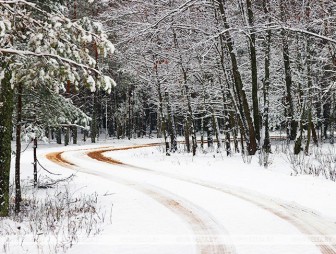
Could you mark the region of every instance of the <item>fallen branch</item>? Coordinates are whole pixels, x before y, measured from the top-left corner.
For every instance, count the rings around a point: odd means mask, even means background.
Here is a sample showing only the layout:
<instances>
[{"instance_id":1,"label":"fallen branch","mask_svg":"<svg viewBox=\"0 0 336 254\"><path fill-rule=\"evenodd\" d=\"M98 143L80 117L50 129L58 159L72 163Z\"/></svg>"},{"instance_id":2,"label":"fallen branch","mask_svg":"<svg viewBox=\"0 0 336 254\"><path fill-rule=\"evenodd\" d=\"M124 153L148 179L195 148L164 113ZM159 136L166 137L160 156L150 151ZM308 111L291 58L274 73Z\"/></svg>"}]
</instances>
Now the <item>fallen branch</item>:
<instances>
[{"instance_id":1,"label":"fallen branch","mask_svg":"<svg viewBox=\"0 0 336 254\"><path fill-rule=\"evenodd\" d=\"M54 185L64 181L67 181L71 179L76 175L72 174L70 176L65 178L59 179L56 180L56 181L49 183L47 183L43 185L39 185L38 188L49 188Z\"/></svg>"}]
</instances>

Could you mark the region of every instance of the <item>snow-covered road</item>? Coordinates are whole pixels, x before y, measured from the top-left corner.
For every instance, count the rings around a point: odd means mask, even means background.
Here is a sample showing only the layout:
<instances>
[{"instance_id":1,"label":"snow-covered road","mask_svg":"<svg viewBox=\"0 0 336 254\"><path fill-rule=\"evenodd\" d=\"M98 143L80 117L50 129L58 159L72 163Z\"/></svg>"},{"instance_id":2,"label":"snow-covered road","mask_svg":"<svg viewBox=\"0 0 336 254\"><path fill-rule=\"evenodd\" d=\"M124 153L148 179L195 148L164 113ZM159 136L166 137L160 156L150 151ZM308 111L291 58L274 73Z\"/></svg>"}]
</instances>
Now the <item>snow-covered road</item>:
<instances>
[{"instance_id":1,"label":"snow-covered road","mask_svg":"<svg viewBox=\"0 0 336 254\"><path fill-rule=\"evenodd\" d=\"M92 242L78 245L71 249L70 253L91 253L90 249L98 253L186 253L319 253L336 253L335 243L329 237L335 235L335 224L323 218L312 213L308 209L264 196L259 193L215 182L207 181L198 177L182 175L157 169L124 164L128 161L119 162L109 157L116 150L125 150L125 148L107 147L48 153L47 158L65 167L97 177L102 179L101 184L115 192L117 196L125 198L115 200L116 204L114 208L114 224L101 235L93 238ZM127 148L129 149L142 148L147 146L140 145Z\"/></svg>"}]
</instances>

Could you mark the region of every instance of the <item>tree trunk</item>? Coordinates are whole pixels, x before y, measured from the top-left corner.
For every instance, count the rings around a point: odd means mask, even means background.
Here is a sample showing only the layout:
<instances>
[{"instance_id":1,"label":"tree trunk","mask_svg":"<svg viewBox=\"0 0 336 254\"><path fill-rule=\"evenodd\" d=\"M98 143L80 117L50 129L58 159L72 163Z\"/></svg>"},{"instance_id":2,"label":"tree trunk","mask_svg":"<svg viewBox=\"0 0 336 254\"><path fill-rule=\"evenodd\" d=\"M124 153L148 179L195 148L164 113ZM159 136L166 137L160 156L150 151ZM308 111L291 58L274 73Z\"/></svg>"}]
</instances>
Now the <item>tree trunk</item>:
<instances>
[{"instance_id":1,"label":"tree trunk","mask_svg":"<svg viewBox=\"0 0 336 254\"><path fill-rule=\"evenodd\" d=\"M185 118L184 121L184 132L185 140L187 151L189 154L191 150L190 147L190 142L189 135L190 137L189 128L189 123L187 118Z\"/></svg>"},{"instance_id":2,"label":"tree trunk","mask_svg":"<svg viewBox=\"0 0 336 254\"><path fill-rule=\"evenodd\" d=\"M171 148L169 149L173 152L176 152L177 150L177 142L176 133L174 115L171 106L168 92L165 92L165 95L167 103L168 119L168 123L170 131L169 131L171 143Z\"/></svg>"},{"instance_id":3,"label":"tree trunk","mask_svg":"<svg viewBox=\"0 0 336 254\"><path fill-rule=\"evenodd\" d=\"M223 106L224 124L225 140L225 144L227 156L230 156L231 154L231 147L230 138L231 140L230 133L230 116L228 110L226 99L225 93L224 86L221 86L222 94Z\"/></svg>"},{"instance_id":4,"label":"tree trunk","mask_svg":"<svg viewBox=\"0 0 336 254\"><path fill-rule=\"evenodd\" d=\"M308 155L309 153L309 147L311 138L312 128L312 113L310 108L308 114L307 132L307 139L305 149L305 154Z\"/></svg>"},{"instance_id":5,"label":"tree trunk","mask_svg":"<svg viewBox=\"0 0 336 254\"><path fill-rule=\"evenodd\" d=\"M167 125L165 117L163 110L163 98L161 92L161 85L158 80L157 86L157 90L159 98L159 110L161 122L161 130L164 137L165 149L166 155L169 156L170 154L169 150L169 146L167 130Z\"/></svg>"},{"instance_id":6,"label":"tree trunk","mask_svg":"<svg viewBox=\"0 0 336 254\"><path fill-rule=\"evenodd\" d=\"M265 75L263 85L264 106L263 119L263 127L264 131L263 144L262 144L264 152L269 153L271 152L271 146L269 130L269 97L270 75L270 55L271 35L271 31L269 28L266 33L265 48L266 48L265 55ZM264 14L269 15L269 0L264 0L263 2ZM269 17L269 23L271 22L271 18Z\"/></svg>"},{"instance_id":7,"label":"tree trunk","mask_svg":"<svg viewBox=\"0 0 336 254\"><path fill-rule=\"evenodd\" d=\"M189 90L189 88L187 84L187 76L186 72L183 67L182 69L184 78L184 86L186 94L187 102L187 107L188 109L187 114L187 118L188 124L190 128L190 131L192 139L192 151L194 157L196 154L197 145L196 134L195 126L191 104Z\"/></svg>"},{"instance_id":8,"label":"tree trunk","mask_svg":"<svg viewBox=\"0 0 336 254\"><path fill-rule=\"evenodd\" d=\"M234 43L230 33L230 28L229 24L226 19L225 2L224 0L219 0L219 7L222 18L224 24L225 32L224 34L226 43L229 53L231 61L233 77L236 91L237 91L238 105L239 110L241 119L242 127L244 128L243 133L245 134L247 147L249 155L254 155L257 150L256 134L255 131L254 126L250 112L250 110L246 95L244 90L240 72L239 71L238 64L234 48Z\"/></svg>"},{"instance_id":9,"label":"tree trunk","mask_svg":"<svg viewBox=\"0 0 336 254\"><path fill-rule=\"evenodd\" d=\"M130 88L129 87L127 99L128 103L126 104L128 104L127 109L127 118L128 120L126 124L127 126L127 134L126 134L129 140L131 139L132 135L132 118L131 109L132 105L131 101L132 95L132 89Z\"/></svg>"},{"instance_id":10,"label":"tree trunk","mask_svg":"<svg viewBox=\"0 0 336 254\"><path fill-rule=\"evenodd\" d=\"M75 126L74 125L71 129L72 136L73 140L73 144L77 144L77 136L78 138L77 133L77 127Z\"/></svg>"},{"instance_id":11,"label":"tree trunk","mask_svg":"<svg viewBox=\"0 0 336 254\"><path fill-rule=\"evenodd\" d=\"M93 108L91 124L91 141L92 143L96 143L97 131L97 97L96 92L94 92L93 94L92 92Z\"/></svg>"},{"instance_id":12,"label":"tree trunk","mask_svg":"<svg viewBox=\"0 0 336 254\"><path fill-rule=\"evenodd\" d=\"M330 131L329 140L330 144L334 144L335 125L336 111L336 107L335 96L332 96L332 98L330 110L330 114L329 121Z\"/></svg>"},{"instance_id":13,"label":"tree trunk","mask_svg":"<svg viewBox=\"0 0 336 254\"><path fill-rule=\"evenodd\" d=\"M316 133L315 125L314 124L312 120L311 122L312 137L312 138L315 145L318 146L318 137Z\"/></svg>"},{"instance_id":14,"label":"tree trunk","mask_svg":"<svg viewBox=\"0 0 336 254\"><path fill-rule=\"evenodd\" d=\"M246 0L248 19L249 26L250 28L249 38L250 56L251 66L252 88L252 94L253 114L253 118L254 122L255 132L256 139L260 142L260 122L258 93L258 75L257 68L256 47L256 39L254 25L254 16L252 8L252 1L250 0Z\"/></svg>"},{"instance_id":15,"label":"tree trunk","mask_svg":"<svg viewBox=\"0 0 336 254\"><path fill-rule=\"evenodd\" d=\"M305 106L302 107L301 119L300 117L299 128L299 135L300 136L296 137L294 145L294 154L296 155L300 153L303 149L302 148L302 143L303 127L303 119L305 110Z\"/></svg>"},{"instance_id":16,"label":"tree trunk","mask_svg":"<svg viewBox=\"0 0 336 254\"><path fill-rule=\"evenodd\" d=\"M213 128L216 138L217 144L217 149L219 150L221 148L221 144L220 133L217 119L215 115L214 109L212 107L212 118L211 116Z\"/></svg>"},{"instance_id":17,"label":"tree trunk","mask_svg":"<svg viewBox=\"0 0 336 254\"><path fill-rule=\"evenodd\" d=\"M67 146L69 145L70 134L69 136L70 128L71 127L65 127L64 143L65 146Z\"/></svg>"},{"instance_id":18,"label":"tree trunk","mask_svg":"<svg viewBox=\"0 0 336 254\"><path fill-rule=\"evenodd\" d=\"M235 119L234 113L231 110L230 115L230 125L232 129L233 140L234 144L234 149L236 153L237 153L241 152L239 150L238 133L237 129L240 128L236 125L238 125L236 120Z\"/></svg>"},{"instance_id":19,"label":"tree trunk","mask_svg":"<svg viewBox=\"0 0 336 254\"><path fill-rule=\"evenodd\" d=\"M203 151L204 147L204 118L202 115L201 120L201 148Z\"/></svg>"},{"instance_id":20,"label":"tree trunk","mask_svg":"<svg viewBox=\"0 0 336 254\"><path fill-rule=\"evenodd\" d=\"M33 173L34 177L33 176L34 180L34 188L37 188L38 187L37 170L37 137L34 137L33 144L33 156L34 160L33 163L34 169Z\"/></svg>"},{"instance_id":21,"label":"tree trunk","mask_svg":"<svg viewBox=\"0 0 336 254\"><path fill-rule=\"evenodd\" d=\"M21 131L22 111L22 91L23 91L22 87L22 83L18 83L17 86L17 109L16 130L16 148L15 169L15 213L19 213L20 211L20 203L22 200L21 196L20 173L21 148Z\"/></svg>"},{"instance_id":22,"label":"tree trunk","mask_svg":"<svg viewBox=\"0 0 336 254\"><path fill-rule=\"evenodd\" d=\"M12 122L13 104L13 91L11 87L10 81L11 77L11 71L8 69L8 65L4 63L1 63L1 66L5 72L4 77L0 83L0 217L8 216L9 212L9 183L10 173L11 151Z\"/></svg>"},{"instance_id":23,"label":"tree trunk","mask_svg":"<svg viewBox=\"0 0 336 254\"><path fill-rule=\"evenodd\" d=\"M284 68L285 72L286 95L286 99L287 123L287 135L289 140L295 140L297 132L297 125L298 125L294 118L294 105L292 95L292 77L290 63L289 51L288 40L288 36L287 31L283 30L281 31L282 39ZM285 18L284 1L280 1L280 6L281 18L283 22Z\"/></svg>"},{"instance_id":24,"label":"tree trunk","mask_svg":"<svg viewBox=\"0 0 336 254\"><path fill-rule=\"evenodd\" d=\"M57 144L62 144L62 128L61 127L57 127L56 132L56 138Z\"/></svg>"}]
</instances>

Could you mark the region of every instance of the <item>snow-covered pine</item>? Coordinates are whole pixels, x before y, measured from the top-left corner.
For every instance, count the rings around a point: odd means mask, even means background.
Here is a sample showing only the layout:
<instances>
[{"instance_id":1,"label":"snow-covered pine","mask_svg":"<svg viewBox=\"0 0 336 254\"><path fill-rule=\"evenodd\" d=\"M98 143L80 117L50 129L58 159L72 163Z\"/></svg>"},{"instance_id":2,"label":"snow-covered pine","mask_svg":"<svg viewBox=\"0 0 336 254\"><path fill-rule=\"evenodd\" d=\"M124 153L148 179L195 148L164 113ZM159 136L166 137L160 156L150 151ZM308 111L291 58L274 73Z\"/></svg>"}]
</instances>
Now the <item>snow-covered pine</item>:
<instances>
[{"instance_id":1,"label":"snow-covered pine","mask_svg":"<svg viewBox=\"0 0 336 254\"><path fill-rule=\"evenodd\" d=\"M101 26L97 21L93 22L87 18L72 21L64 15L59 12L55 13L49 13L40 8L36 4L26 1L16 0L18 1L0 1L0 12L5 14L0 18L0 52L4 62L10 62L12 71L21 70L14 73L18 74L12 78L12 82L25 82L26 85L33 85L35 78L39 75L33 71L38 71L42 68L45 68L44 72L45 76L40 78L46 83L52 79L57 79L60 87L68 80L72 80L77 77L74 81L77 86L84 81L77 78L90 78L90 75L104 76L102 72L96 66L97 63L91 55L92 49L92 43L96 44L106 57L114 52L114 46L108 39ZM92 79L83 83L94 86ZM107 91L112 87L103 86ZM24 61L26 69L21 65Z\"/></svg>"},{"instance_id":2,"label":"snow-covered pine","mask_svg":"<svg viewBox=\"0 0 336 254\"><path fill-rule=\"evenodd\" d=\"M99 24L85 17L73 21L68 18L65 7L52 1L44 2L36 2L21 0L0 0L0 74L1 78L0 83L0 162L0 189L0 216L7 216L9 211L9 178L11 150L10 142L12 125L13 98L13 91L18 93L18 101L21 101L21 92L17 92L17 88L22 87L28 91L35 91L42 87L56 91L50 94L53 99L51 105L65 98L58 95L58 90L64 90L64 85L71 81L78 90L79 86L88 85L92 92L102 87L92 78L107 80L102 86L106 91L110 91L113 84L112 79L104 76L95 59L91 55L95 51L93 46L99 47L106 57L114 52L114 48ZM70 99L57 104L61 108L68 104L70 111L50 111L45 113L54 113L57 124L74 124L79 123L80 119L84 119L84 125L88 124L89 118L82 112L72 105ZM33 117L26 124L27 128L34 131L35 136L38 128L42 133L44 128L51 125L52 117L41 120L37 117L48 117L48 114L31 112ZM20 156L16 160L16 179L19 179L20 171ZM17 127L21 127L21 105L17 112L18 118ZM15 207L19 206L20 194L16 200ZM19 137L17 133L17 147L20 151ZM16 190L20 189L18 184Z\"/></svg>"}]
</instances>

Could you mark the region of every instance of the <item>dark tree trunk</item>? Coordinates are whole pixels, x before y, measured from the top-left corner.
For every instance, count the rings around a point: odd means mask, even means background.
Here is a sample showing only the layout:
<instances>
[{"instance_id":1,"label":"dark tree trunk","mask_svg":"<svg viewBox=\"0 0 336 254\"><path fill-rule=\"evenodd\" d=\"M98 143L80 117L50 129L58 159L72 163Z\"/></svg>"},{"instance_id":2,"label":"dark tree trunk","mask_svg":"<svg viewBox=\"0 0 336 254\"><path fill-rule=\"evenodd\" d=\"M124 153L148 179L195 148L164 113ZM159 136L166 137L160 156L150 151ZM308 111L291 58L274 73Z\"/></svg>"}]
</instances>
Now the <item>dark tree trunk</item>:
<instances>
[{"instance_id":1,"label":"dark tree trunk","mask_svg":"<svg viewBox=\"0 0 336 254\"><path fill-rule=\"evenodd\" d=\"M177 151L177 142L175 125L174 116L170 103L169 95L168 92L165 92L165 95L167 103L168 119L169 131L171 143L171 148L169 149L173 152Z\"/></svg>"},{"instance_id":2,"label":"dark tree trunk","mask_svg":"<svg viewBox=\"0 0 336 254\"><path fill-rule=\"evenodd\" d=\"M251 117L250 110L246 95L244 90L240 72L239 71L238 64L234 48L234 43L230 33L230 27L226 17L225 4L225 0L219 0L219 8L222 18L224 24L225 32L224 36L229 53L231 61L233 76L234 80L235 88L237 92L238 102L239 100L238 106L240 114L242 126L244 128L243 133L245 134L247 147L249 155L254 155L257 150L257 146L256 135L253 122Z\"/></svg>"},{"instance_id":3,"label":"dark tree trunk","mask_svg":"<svg viewBox=\"0 0 336 254\"><path fill-rule=\"evenodd\" d=\"M69 136L70 132L70 127L65 127L64 143L65 146L67 146L69 145L70 134Z\"/></svg>"},{"instance_id":4,"label":"dark tree trunk","mask_svg":"<svg viewBox=\"0 0 336 254\"><path fill-rule=\"evenodd\" d=\"M97 131L98 131L97 120L97 95L95 91L93 94L92 92L93 108L91 124L91 141L92 143L96 143Z\"/></svg>"},{"instance_id":5,"label":"dark tree trunk","mask_svg":"<svg viewBox=\"0 0 336 254\"><path fill-rule=\"evenodd\" d=\"M270 55L271 35L271 31L269 28L266 33L265 48L266 48L265 55L265 75L263 85L264 107L263 118L264 138L262 146L263 146L263 150L267 153L271 153L271 146L269 130L269 97L270 75ZM264 12L267 16L269 13L269 0L264 0L263 3ZM271 18L269 16L269 22L271 22Z\"/></svg>"},{"instance_id":6,"label":"dark tree trunk","mask_svg":"<svg viewBox=\"0 0 336 254\"><path fill-rule=\"evenodd\" d=\"M129 87L127 99L128 103L126 104L128 104L127 109L127 118L128 120L126 124L127 126L127 134L126 134L129 140L131 139L132 135L132 118L131 109L132 105L131 101L132 97L132 89L130 88Z\"/></svg>"},{"instance_id":7,"label":"dark tree trunk","mask_svg":"<svg viewBox=\"0 0 336 254\"><path fill-rule=\"evenodd\" d=\"M229 115L227 103L225 93L224 87L222 86L221 88L222 92L223 106L224 124L225 140L225 144L227 156L230 156L231 154L231 143L230 131L231 127L230 122L230 115Z\"/></svg>"},{"instance_id":8,"label":"dark tree trunk","mask_svg":"<svg viewBox=\"0 0 336 254\"><path fill-rule=\"evenodd\" d=\"M57 144L62 144L62 128L61 127L57 127L56 132L56 138Z\"/></svg>"},{"instance_id":9,"label":"dark tree trunk","mask_svg":"<svg viewBox=\"0 0 336 254\"><path fill-rule=\"evenodd\" d=\"M4 77L0 84L0 217L8 216L9 212L9 181L10 173L11 151L12 125L13 101L13 91L11 87L10 81L11 77L11 72L8 68L8 65L4 63L0 63L0 65L5 71Z\"/></svg>"},{"instance_id":10,"label":"dark tree trunk","mask_svg":"<svg viewBox=\"0 0 336 254\"><path fill-rule=\"evenodd\" d=\"M18 83L17 86L17 109L16 130L16 148L15 169L15 213L19 213L20 211L20 203L22 200L21 196L20 173L21 148L21 131L22 111L22 83Z\"/></svg>"},{"instance_id":11,"label":"dark tree trunk","mask_svg":"<svg viewBox=\"0 0 336 254\"><path fill-rule=\"evenodd\" d=\"M312 138L315 145L318 146L318 137L316 133L315 125L314 124L312 120L311 122L312 137Z\"/></svg>"},{"instance_id":12,"label":"dark tree trunk","mask_svg":"<svg viewBox=\"0 0 336 254\"><path fill-rule=\"evenodd\" d=\"M307 132L307 139L305 149L305 154L308 155L309 153L309 147L311 138L312 128L312 116L311 109L309 109L308 115Z\"/></svg>"},{"instance_id":13,"label":"dark tree trunk","mask_svg":"<svg viewBox=\"0 0 336 254\"><path fill-rule=\"evenodd\" d=\"M282 37L283 51L283 57L285 74L286 94L286 100L287 122L287 135L289 140L295 140L297 132L297 129L298 125L294 118L294 105L292 95L292 77L291 70L289 53L288 36L287 32L283 29L281 32ZM284 1L280 1L280 13L282 21L286 20L285 19Z\"/></svg>"},{"instance_id":14,"label":"dark tree trunk","mask_svg":"<svg viewBox=\"0 0 336 254\"><path fill-rule=\"evenodd\" d=\"M255 132L256 139L260 142L260 120L258 100L258 76L257 67L256 46L256 39L254 25L254 14L252 8L252 1L250 0L246 0L248 19L248 21L250 29L249 40L250 54L251 68L252 86L252 94L253 114L253 118L254 122Z\"/></svg>"},{"instance_id":15,"label":"dark tree trunk","mask_svg":"<svg viewBox=\"0 0 336 254\"><path fill-rule=\"evenodd\" d=\"M201 148L203 151L204 147L204 117L201 117Z\"/></svg>"},{"instance_id":16,"label":"dark tree trunk","mask_svg":"<svg viewBox=\"0 0 336 254\"><path fill-rule=\"evenodd\" d=\"M73 144L77 144L77 127L75 126L74 125L71 129L72 136L73 140Z\"/></svg>"},{"instance_id":17,"label":"dark tree trunk","mask_svg":"<svg viewBox=\"0 0 336 254\"><path fill-rule=\"evenodd\" d=\"M37 137L35 137L33 141L33 160L34 158L33 165L34 169L33 173L34 177L33 176L34 180L34 188L37 188L38 187L37 170Z\"/></svg>"},{"instance_id":18,"label":"dark tree trunk","mask_svg":"<svg viewBox=\"0 0 336 254\"><path fill-rule=\"evenodd\" d=\"M235 119L234 113L231 110L230 115L230 125L232 129L232 131L234 147L235 152L237 153L241 152L239 150L238 133L238 130L239 128L236 120Z\"/></svg>"},{"instance_id":19,"label":"dark tree trunk","mask_svg":"<svg viewBox=\"0 0 336 254\"><path fill-rule=\"evenodd\" d=\"M196 154L197 145L196 134L195 124L194 122L193 113L191 105L191 101L190 97L189 88L187 82L187 76L186 72L183 67L182 69L184 78L184 86L186 94L187 102L187 106L188 110L187 113L187 117L188 125L190 129L190 132L192 140L192 151L194 157Z\"/></svg>"},{"instance_id":20,"label":"dark tree trunk","mask_svg":"<svg viewBox=\"0 0 336 254\"><path fill-rule=\"evenodd\" d=\"M168 156L170 155L169 148L168 136L167 129L167 125L165 116L163 110L163 99L161 91L161 85L158 80L157 86L157 90L159 98L159 109L161 124L161 130L164 137L165 149L166 155Z\"/></svg>"},{"instance_id":21,"label":"dark tree trunk","mask_svg":"<svg viewBox=\"0 0 336 254\"><path fill-rule=\"evenodd\" d=\"M214 109L212 107L212 118L211 116L212 124L213 128L215 136L216 136L217 145L217 149L220 149L221 147L221 143L219 129L218 123L217 119L215 115Z\"/></svg>"},{"instance_id":22,"label":"dark tree trunk","mask_svg":"<svg viewBox=\"0 0 336 254\"><path fill-rule=\"evenodd\" d=\"M191 150L190 147L190 142L189 135L190 137L189 130L189 125L187 117L185 120L184 118L184 132L185 140L187 151L189 154Z\"/></svg>"},{"instance_id":23,"label":"dark tree trunk","mask_svg":"<svg viewBox=\"0 0 336 254\"><path fill-rule=\"evenodd\" d=\"M296 137L294 145L294 154L296 155L300 153L303 149L302 148L302 144L303 128L303 119L306 108L305 110L305 104L302 108L302 110L299 125L299 135L300 136Z\"/></svg>"}]
</instances>

